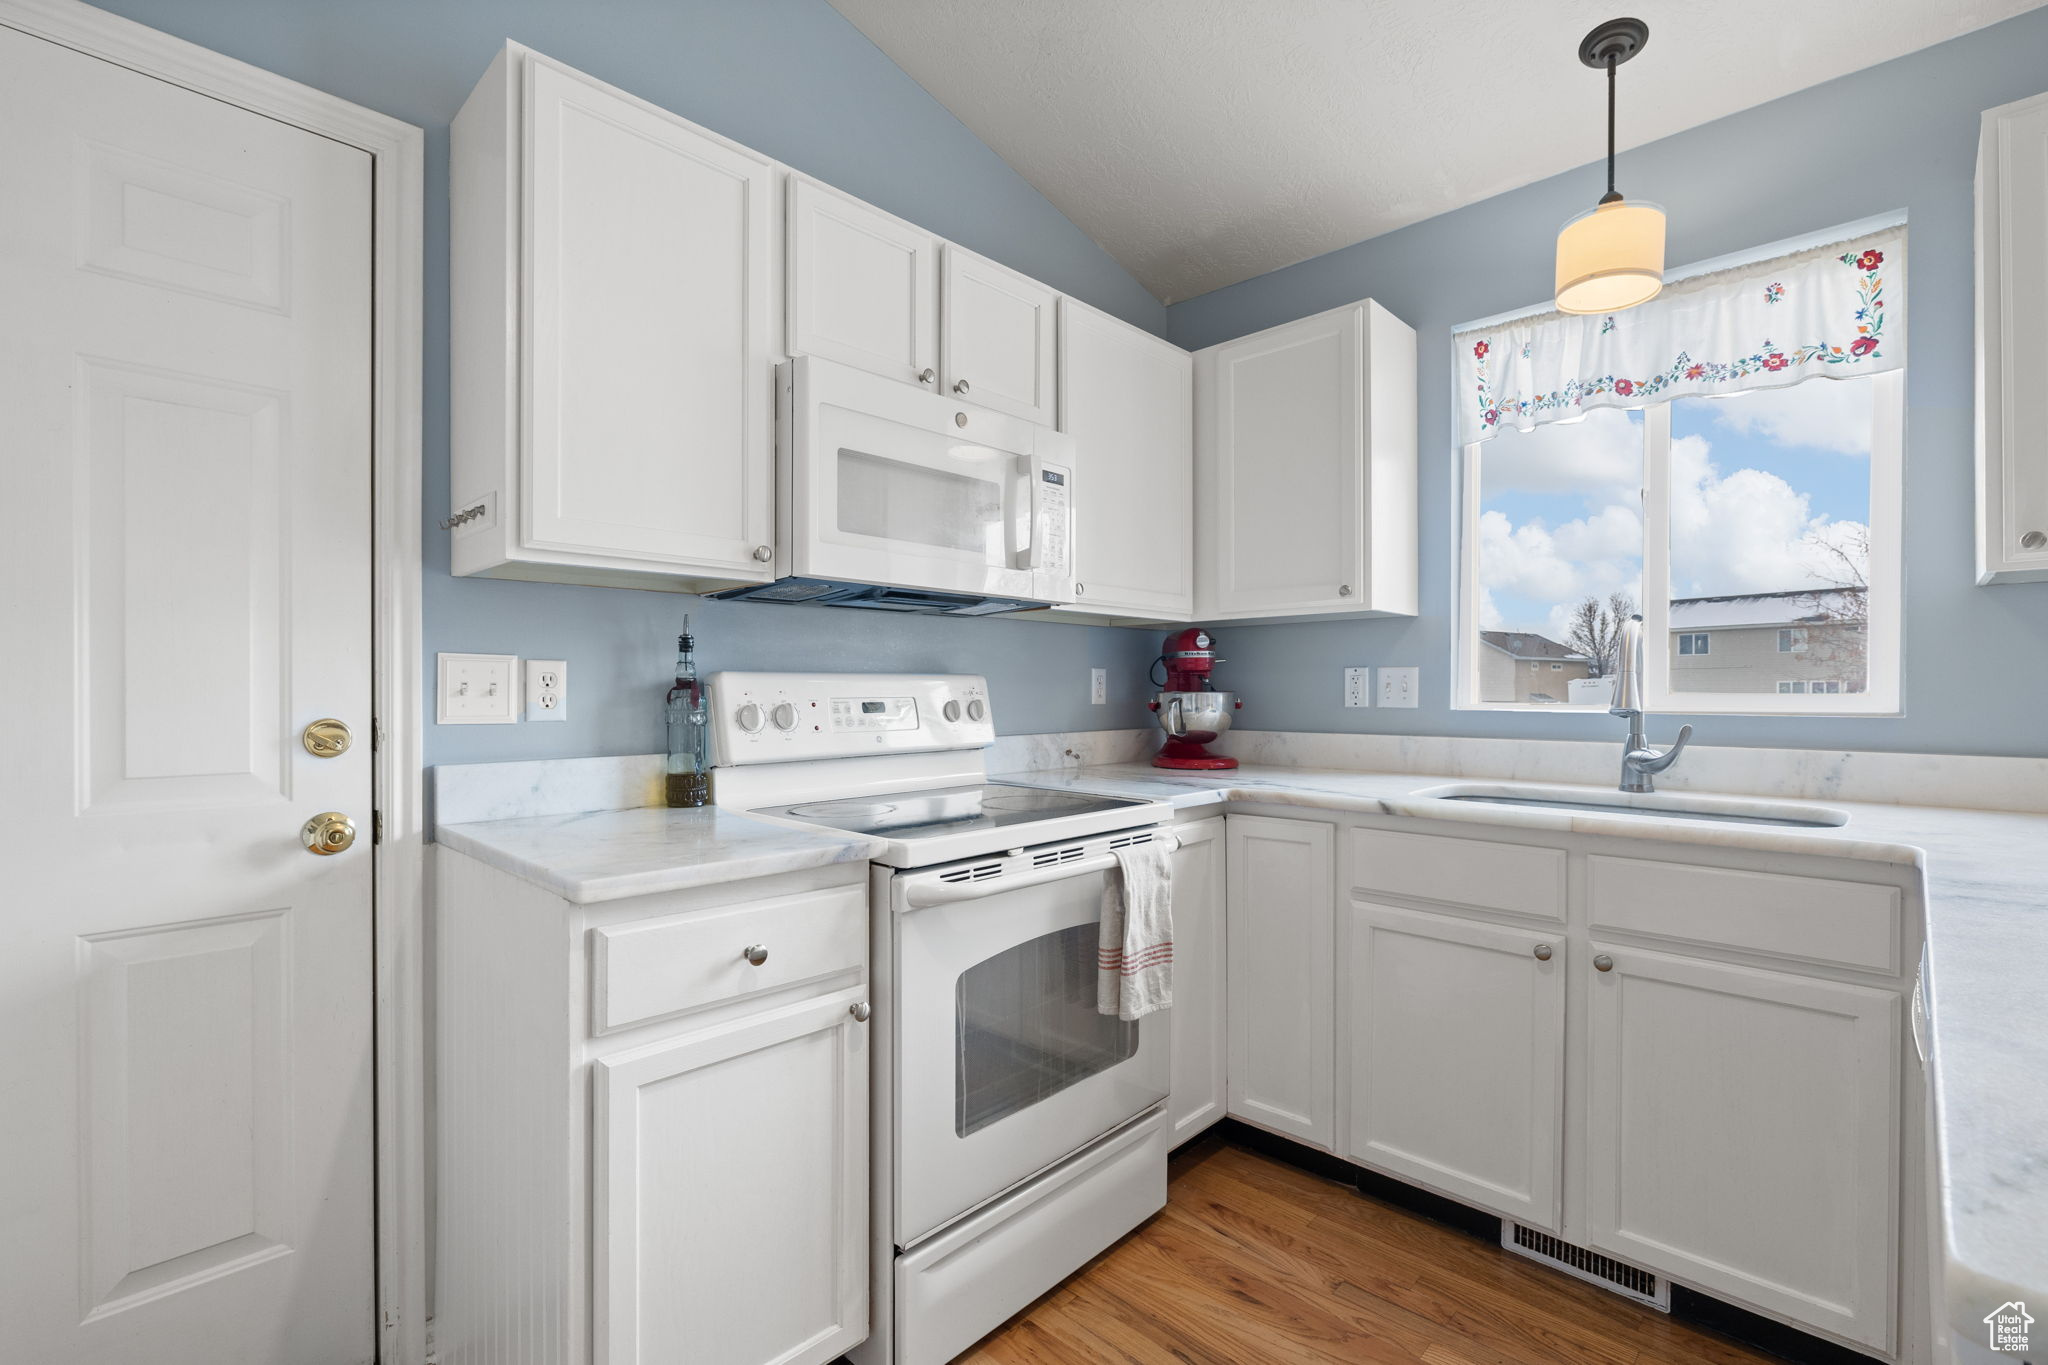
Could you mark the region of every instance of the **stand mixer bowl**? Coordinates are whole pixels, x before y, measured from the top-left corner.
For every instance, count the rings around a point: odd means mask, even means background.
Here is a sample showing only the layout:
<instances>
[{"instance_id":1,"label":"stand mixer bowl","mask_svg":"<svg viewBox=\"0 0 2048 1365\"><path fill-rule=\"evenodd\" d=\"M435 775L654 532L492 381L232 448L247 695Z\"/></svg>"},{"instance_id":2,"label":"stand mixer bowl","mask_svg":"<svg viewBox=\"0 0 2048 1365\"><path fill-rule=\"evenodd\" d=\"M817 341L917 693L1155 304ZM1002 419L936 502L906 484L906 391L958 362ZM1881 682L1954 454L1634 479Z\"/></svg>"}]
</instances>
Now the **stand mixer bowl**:
<instances>
[{"instance_id":1,"label":"stand mixer bowl","mask_svg":"<svg viewBox=\"0 0 2048 1365\"><path fill-rule=\"evenodd\" d=\"M1168 736L1198 745L1212 743L1230 729L1237 704L1235 693L1226 691L1161 691L1156 699L1158 721Z\"/></svg>"}]
</instances>

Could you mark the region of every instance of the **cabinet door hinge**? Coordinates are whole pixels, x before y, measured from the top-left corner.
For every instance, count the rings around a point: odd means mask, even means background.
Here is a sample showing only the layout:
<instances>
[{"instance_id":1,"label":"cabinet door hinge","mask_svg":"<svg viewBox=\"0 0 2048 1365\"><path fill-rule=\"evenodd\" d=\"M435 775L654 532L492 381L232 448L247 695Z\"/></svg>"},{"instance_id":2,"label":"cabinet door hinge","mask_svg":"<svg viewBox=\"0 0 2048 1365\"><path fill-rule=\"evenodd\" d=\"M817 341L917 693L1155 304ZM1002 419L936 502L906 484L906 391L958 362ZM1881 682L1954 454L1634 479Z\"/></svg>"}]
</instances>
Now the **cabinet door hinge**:
<instances>
[{"instance_id":1,"label":"cabinet door hinge","mask_svg":"<svg viewBox=\"0 0 2048 1365\"><path fill-rule=\"evenodd\" d=\"M382 822L381 811L373 810L372 815L372 838L373 846L382 843Z\"/></svg>"}]
</instances>

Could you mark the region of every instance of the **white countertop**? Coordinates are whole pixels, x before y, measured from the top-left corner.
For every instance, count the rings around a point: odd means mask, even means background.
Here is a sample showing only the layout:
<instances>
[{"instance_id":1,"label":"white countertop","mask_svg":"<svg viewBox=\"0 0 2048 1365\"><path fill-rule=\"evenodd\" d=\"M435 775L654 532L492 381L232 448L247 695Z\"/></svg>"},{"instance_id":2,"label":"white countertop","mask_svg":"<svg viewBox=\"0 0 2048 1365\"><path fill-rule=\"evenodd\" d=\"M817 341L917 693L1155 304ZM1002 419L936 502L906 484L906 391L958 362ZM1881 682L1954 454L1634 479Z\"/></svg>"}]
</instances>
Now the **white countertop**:
<instances>
[{"instance_id":1,"label":"white countertop","mask_svg":"<svg viewBox=\"0 0 2048 1365\"><path fill-rule=\"evenodd\" d=\"M881 840L819 828L815 833L711 807L691 809L645 808L504 819L439 826L437 842L549 890L576 905L763 877L840 863L865 863L885 846Z\"/></svg>"},{"instance_id":2,"label":"white countertop","mask_svg":"<svg viewBox=\"0 0 2048 1365\"><path fill-rule=\"evenodd\" d=\"M1761 827L1441 801L1416 794L1452 783L1477 789L1501 784L1432 776L1256 766L1213 772L1174 772L1139 763L991 776L997 780L1170 801L1184 809L1230 802L1428 818L1486 825L1885 861L1919 867L1925 880L1928 956L1929 1066L1940 1144L1949 1322L1976 1334L1983 1316L2010 1299L2048 1303L2048 815L1831 801L1759 803L1844 811L1850 820L1839 828ZM1518 783L1609 797L1613 789Z\"/></svg>"},{"instance_id":3,"label":"white countertop","mask_svg":"<svg viewBox=\"0 0 2048 1365\"><path fill-rule=\"evenodd\" d=\"M1237 803L1384 814L1549 832L1589 834L1892 862L1921 868L1926 884L1931 1079L1940 1139L1949 1322L1976 1330L1980 1317L2011 1298L2048 1303L2048 815L1844 802L1770 801L1766 805L1825 807L1850 816L1840 828L1764 827L1441 801L1418 794L1448 784L1495 786L1451 777L1250 765L1222 772L1173 772L1138 763L992 774L994 780L1164 801L1183 809ZM647 808L443 825L438 840L579 904L869 859L880 843L859 835L795 829L724 811ZM1556 791L1612 796L1612 789L1545 784Z\"/></svg>"}]
</instances>

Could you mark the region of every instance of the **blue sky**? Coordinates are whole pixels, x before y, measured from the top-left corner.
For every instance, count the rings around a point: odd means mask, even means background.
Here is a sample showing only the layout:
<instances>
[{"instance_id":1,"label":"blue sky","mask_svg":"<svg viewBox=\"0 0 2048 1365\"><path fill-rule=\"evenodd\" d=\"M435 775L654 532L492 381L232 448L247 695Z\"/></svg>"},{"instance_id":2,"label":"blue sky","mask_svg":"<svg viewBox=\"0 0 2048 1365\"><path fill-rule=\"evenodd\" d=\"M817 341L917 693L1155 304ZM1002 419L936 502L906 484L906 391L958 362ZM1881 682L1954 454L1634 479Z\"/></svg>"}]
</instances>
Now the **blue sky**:
<instances>
[{"instance_id":1,"label":"blue sky","mask_svg":"<svg viewBox=\"0 0 2048 1365\"><path fill-rule=\"evenodd\" d=\"M1871 386L1868 379L1824 380L1727 399L1681 399L1672 405L1673 521L1673 589L1676 596L1810 589L1827 580L1835 561L1823 547L1853 542L1868 519ZM1533 631L1561 639L1561 619L1583 595L1639 590L1641 412L1607 410L1528 433L1504 432L1481 447L1482 627Z\"/></svg>"}]
</instances>

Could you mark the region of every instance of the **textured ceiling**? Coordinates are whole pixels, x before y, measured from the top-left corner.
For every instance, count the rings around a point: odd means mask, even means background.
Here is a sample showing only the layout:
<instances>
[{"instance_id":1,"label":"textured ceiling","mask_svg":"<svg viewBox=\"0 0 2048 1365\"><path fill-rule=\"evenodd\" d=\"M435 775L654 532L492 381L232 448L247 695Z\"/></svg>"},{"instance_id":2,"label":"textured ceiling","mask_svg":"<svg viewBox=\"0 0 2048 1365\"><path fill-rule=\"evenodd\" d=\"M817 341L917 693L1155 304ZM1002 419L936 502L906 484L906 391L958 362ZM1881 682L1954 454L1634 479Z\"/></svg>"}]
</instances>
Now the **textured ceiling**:
<instances>
[{"instance_id":1,"label":"textured ceiling","mask_svg":"<svg viewBox=\"0 0 2048 1365\"><path fill-rule=\"evenodd\" d=\"M1598 159L1604 152L1602 77L1577 63L1576 46L1587 29L1618 12L1617 0L830 0L834 6L1164 302L1174 302L1349 244ZM1621 145L1635 146L2013 16L2045 0L1618 0L1652 28L1644 53L1619 73Z\"/></svg>"}]
</instances>

